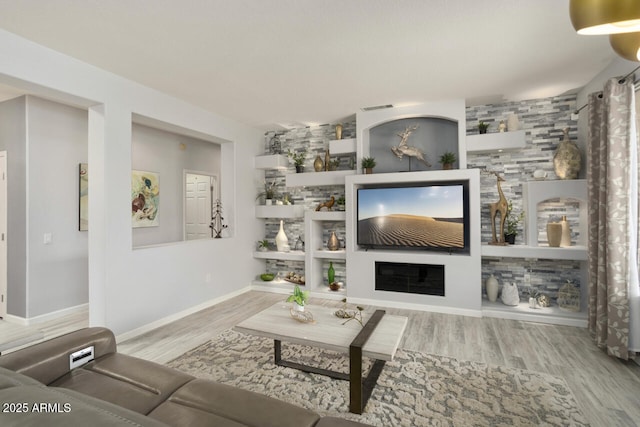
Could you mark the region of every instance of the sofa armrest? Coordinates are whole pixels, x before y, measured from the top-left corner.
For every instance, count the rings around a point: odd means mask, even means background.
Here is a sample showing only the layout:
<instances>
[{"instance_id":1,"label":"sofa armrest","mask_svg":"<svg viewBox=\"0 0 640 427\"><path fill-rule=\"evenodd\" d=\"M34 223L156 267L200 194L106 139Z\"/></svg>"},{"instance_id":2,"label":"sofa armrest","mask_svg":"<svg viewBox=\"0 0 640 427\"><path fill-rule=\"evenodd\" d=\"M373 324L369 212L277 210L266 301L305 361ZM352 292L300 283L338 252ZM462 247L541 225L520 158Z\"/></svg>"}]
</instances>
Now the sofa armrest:
<instances>
[{"instance_id":1,"label":"sofa armrest","mask_svg":"<svg viewBox=\"0 0 640 427\"><path fill-rule=\"evenodd\" d=\"M103 355L116 352L116 343L114 335L109 329L98 327L82 329L0 356L0 365L13 371L21 373L37 380L47 385L66 374L70 371L69 357L72 353L90 346L94 346L94 358L97 359Z\"/></svg>"}]
</instances>

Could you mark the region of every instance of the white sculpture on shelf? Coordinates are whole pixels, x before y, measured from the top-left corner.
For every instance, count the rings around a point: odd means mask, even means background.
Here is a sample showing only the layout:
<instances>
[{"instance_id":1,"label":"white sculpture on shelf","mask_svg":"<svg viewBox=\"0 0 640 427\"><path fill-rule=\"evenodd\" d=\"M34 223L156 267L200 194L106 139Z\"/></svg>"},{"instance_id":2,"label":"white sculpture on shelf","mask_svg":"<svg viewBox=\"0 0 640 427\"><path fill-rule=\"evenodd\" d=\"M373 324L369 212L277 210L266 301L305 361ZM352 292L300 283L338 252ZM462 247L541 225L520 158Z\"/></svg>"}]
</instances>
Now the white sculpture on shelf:
<instances>
[{"instance_id":1,"label":"white sculpture on shelf","mask_svg":"<svg viewBox=\"0 0 640 427\"><path fill-rule=\"evenodd\" d=\"M518 289L516 283L504 283L502 291L502 302L506 305L513 306L517 306L520 301Z\"/></svg>"}]
</instances>

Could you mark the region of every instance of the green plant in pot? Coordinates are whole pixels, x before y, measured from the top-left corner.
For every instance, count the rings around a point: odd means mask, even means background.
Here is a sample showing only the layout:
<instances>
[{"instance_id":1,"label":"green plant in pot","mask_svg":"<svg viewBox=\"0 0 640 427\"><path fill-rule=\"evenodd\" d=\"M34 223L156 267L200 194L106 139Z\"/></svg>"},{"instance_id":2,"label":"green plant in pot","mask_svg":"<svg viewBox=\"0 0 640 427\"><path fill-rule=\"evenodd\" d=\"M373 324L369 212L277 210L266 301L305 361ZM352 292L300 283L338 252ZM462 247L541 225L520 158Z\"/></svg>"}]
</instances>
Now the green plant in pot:
<instances>
[{"instance_id":1,"label":"green plant in pot","mask_svg":"<svg viewBox=\"0 0 640 427\"><path fill-rule=\"evenodd\" d=\"M264 190L259 192L256 197L256 201L261 198L264 198L266 205L271 205L273 200L277 197L276 185L274 180L270 185L265 179L264 186Z\"/></svg>"},{"instance_id":2,"label":"green plant in pot","mask_svg":"<svg viewBox=\"0 0 640 427\"><path fill-rule=\"evenodd\" d=\"M258 250L261 251L268 251L269 247L269 242L267 239L263 239L263 240L258 241Z\"/></svg>"},{"instance_id":3,"label":"green plant in pot","mask_svg":"<svg viewBox=\"0 0 640 427\"><path fill-rule=\"evenodd\" d=\"M295 310L300 311L304 311L304 307L309 299L309 291L302 291L298 285L295 285L293 292L293 294L288 297L286 301L289 302L294 302L293 306Z\"/></svg>"},{"instance_id":4,"label":"green plant in pot","mask_svg":"<svg viewBox=\"0 0 640 427\"><path fill-rule=\"evenodd\" d=\"M345 209L346 200L344 196L340 196L340 197L336 199L336 203L339 211L344 211Z\"/></svg>"},{"instance_id":5,"label":"green plant in pot","mask_svg":"<svg viewBox=\"0 0 640 427\"><path fill-rule=\"evenodd\" d=\"M306 160L307 155L307 151L306 149L300 152L295 152L288 148L287 155L293 162L295 166L297 174L304 171L304 164Z\"/></svg>"},{"instance_id":6,"label":"green plant in pot","mask_svg":"<svg viewBox=\"0 0 640 427\"><path fill-rule=\"evenodd\" d=\"M455 153L447 151L441 155L439 161L442 165L443 170L447 170L452 169L453 165L457 161L457 157Z\"/></svg>"},{"instance_id":7,"label":"green plant in pot","mask_svg":"<svg viewBox=\"0 0 640 427\"><path fill-rule=\"evenodd\" d=\"M505 232L504 236L505 242L511 244L515 244L515 239L518 233L518 226L520 222L524 220L524 212L521 212L517 215L513 213L513 208L512 201L508 202L506 221L505 219Z\"/></svg>"},{"instance_id":8,"label":"green plant in pot","mask_svg":"<svg viewBox=\"0 0 640 427\"><path fill-rule=\"evenodd\" d=\"M478 129L480 134L486 134L489 126L489 124L482 121L480 121L478 125Z\"/></svg>"},{"instance_id":9,"label":"green plant in pot","mask_svg":"<svg viewBox=\"0 0 640 427\"><path fill-rule=\"evenodd\" d=\"M370 174L372 173L372 169L376 166L376 163L375 158L371 157L363 157L361 160L361 166L366 174Z\"/></svg>"}]
</instances>

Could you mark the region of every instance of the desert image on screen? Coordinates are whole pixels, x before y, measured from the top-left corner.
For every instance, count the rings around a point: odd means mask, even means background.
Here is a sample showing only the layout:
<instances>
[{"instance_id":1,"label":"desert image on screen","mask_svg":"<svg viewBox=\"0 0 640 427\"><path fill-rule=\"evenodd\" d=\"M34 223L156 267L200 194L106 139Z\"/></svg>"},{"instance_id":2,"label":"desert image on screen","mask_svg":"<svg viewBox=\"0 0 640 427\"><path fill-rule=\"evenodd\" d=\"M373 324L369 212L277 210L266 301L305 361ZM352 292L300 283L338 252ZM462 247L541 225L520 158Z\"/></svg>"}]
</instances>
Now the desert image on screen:
<instances>
[{"instance_id":1,"label":"desert image on screen","mask_svg":"<svg viewBox=\"0 0 640 427\"><path fill-rule=\"evenodd\" d=\"M363 245L397 247L464 248L463 190L461 186L431 186L425 187L391 188L367 189L358 192L358 244Z\"/></svg>"}]
</instances>

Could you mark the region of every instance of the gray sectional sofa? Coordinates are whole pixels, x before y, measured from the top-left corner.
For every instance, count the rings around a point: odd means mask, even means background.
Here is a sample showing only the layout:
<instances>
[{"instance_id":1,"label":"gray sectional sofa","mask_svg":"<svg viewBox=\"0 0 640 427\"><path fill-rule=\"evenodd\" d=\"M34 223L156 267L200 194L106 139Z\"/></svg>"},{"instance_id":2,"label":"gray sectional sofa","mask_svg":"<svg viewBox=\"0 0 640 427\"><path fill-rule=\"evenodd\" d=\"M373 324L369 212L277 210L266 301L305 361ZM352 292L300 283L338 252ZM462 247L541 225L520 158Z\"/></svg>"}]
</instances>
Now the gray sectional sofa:
<instances>
[{"instance_id":1,"label":"gray sectional sofa","mask_svg":"<svg viewBox=\"0 0 640 427\"><path fill-rule=\"evenodd\" d=\"M142 426L301 427L354 427L365 425L338 418L320 416L314 412L253 392L207 380L199 379L163 365L118 353L113 332L104 328L86 328L4 355L0 356L0 426L69 426L74 425L111 426L115 425ZM92 347L94 360L84 363L82 350ZM71 363L83 365L71 369Z\"/></svg>"}]
</instances>

